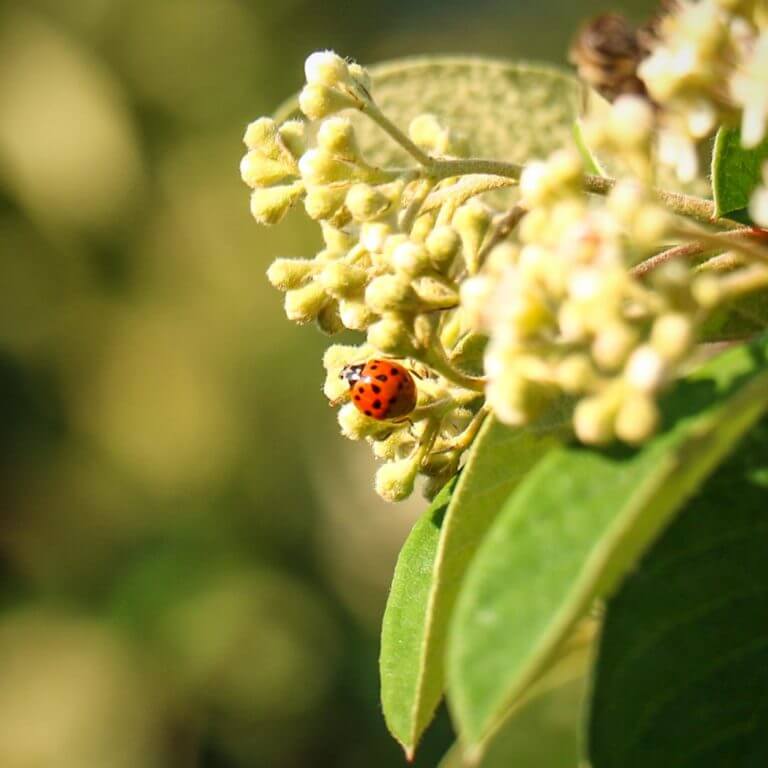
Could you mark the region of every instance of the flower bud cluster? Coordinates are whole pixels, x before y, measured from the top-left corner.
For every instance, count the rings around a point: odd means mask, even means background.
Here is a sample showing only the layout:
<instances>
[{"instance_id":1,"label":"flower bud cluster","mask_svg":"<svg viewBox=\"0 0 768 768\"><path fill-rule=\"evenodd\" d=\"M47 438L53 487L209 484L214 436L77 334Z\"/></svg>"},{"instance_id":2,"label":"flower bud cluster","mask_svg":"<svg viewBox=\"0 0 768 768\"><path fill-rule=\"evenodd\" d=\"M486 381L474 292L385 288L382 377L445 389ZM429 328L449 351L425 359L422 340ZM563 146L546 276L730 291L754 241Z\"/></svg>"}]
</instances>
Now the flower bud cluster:
<instances>
[{"instance_id":1,"label":"flower bud cluster","mask_svg":"<svg viewBox=\"0 0 768 768\"><path fill-rule=\"evenodd\" d=\"M408 418L389 421L378 421L364 415L349 401L348 386L340 374L345 365L358 363L378 354L378 350L367 343L359 346L333 345L326 351L323 362L327 373L323 391L332 404L343 403L337 415L342 434L352 440L364 440L370 444L375 457L383 462L376 474L375 487L378 494L388 501L400 501L412 494L418 476L424 476L423 492L429 499L457 472L463 453L469 445L477 424L481 395L457 388L445 379L414 361L402 360L404 365L418 371L418 406Z\"/></svg>"},{"instance_id":2,"label":"flower bud cluster","mask_svg":"<svg viewBox=\"0 0 768 768\"><path fill-rule=\"evenodd\" d=\"M700 311L686 270L658 271L652 289L631 273L630 267L647 255L651 243L664 236L669 220L638 181L620 182L606 200L590 203L578 191L581 174L576 156L558 152L546 162L529 165L520 181L524 205L530 209L520 225L519 243L504 243L493 250L480 274L461 285L462 307L477 329L490 337L485 356L488 401L497 417L513 426L529 422L557 397L575 398L574 427L578 438L587 443L605 443L617 438L628 443L640 443L655 431L659 418L656 396L676 373L693 346Z\"/></svg>"},{"instance_id":3,"label":"flower bud cluster","mask_svg":"<svg viewBox=\"0 0 768 768\"><path fill-rule=\"evenodd\" d=\"M652 99L662 107L662 129L659 135L659 156L661 161L674 166L681 181L691 181L698 172L695 143L711 135L722 122L740 125L742 142L745 147L754 147L764 138L768 121L768 10L763 2L752 0L680 0L662 20L658 32L658 41L651 53L639 66L638 73Z\"/></svg>"}]
</instances>

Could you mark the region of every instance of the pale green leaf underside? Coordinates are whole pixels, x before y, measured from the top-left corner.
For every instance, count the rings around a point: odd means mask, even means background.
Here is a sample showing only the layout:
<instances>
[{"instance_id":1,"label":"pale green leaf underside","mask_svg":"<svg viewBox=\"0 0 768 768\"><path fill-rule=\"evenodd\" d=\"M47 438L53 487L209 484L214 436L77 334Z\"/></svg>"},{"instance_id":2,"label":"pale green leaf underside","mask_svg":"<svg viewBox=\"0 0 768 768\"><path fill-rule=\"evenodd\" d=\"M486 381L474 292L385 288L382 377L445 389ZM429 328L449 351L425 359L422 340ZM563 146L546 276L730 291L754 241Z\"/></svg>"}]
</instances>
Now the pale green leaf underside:
<instances>
[{"instance_id":1,"label":"pale green leaf underside","mask_svg":"<svg viewBox=\"0 0 768 768\"><path fill-rule=\"evenodd\" d=\"M589 734L590 759L594 768L677 768L682 765L724 768L768 765L768 563L768 423L765 417L739 444L731 456L712 476L644 557L638 569L630 575L608 605L593 687Z\"/></svg>"},{"instance_id":2,"label":"pale green leaf underside","mask_svg":"<svg viewBox=\"0 0 768 768\"><path fill-rule=\"evenodd\" d=\"M739 129L721 128L716 136L712 161L712 184L717 215L721 216L742 211L748 207L751 195L762 178L762 166L768 159L768 138L752 149L745 149L741 146Z\"/></svg>"},{"instance_id":3,"label":"pale green leaf underside","mask_svg":"<svg viewBox=\"0 0 768 768\"><path fill-rule=\"evenodd\" d=\"M378 107L397 125L405 131L413 118L424 113L435 114L445 125L468 136L472 156L522 163L536 157L543 158L554 149L573 143L572 126L580 111L584 90L576 78L551 66L509 62L478 57L458 57L443 56L406 58L378 64L369 68L373 83L372 91ZM400 166L412 162L402 149L369 120L360 114L347 111L347 115L354 121L362 151L369 161L382 166ZM295 114L297 103L295 97L276 110L276 119L284 119Z\"/></svg>"},{"instance_id":4,"label":"pale green leaf underside","mask_svg":"<svg viewBox=\"0 0 768 768\"><path fill-rule=\"evenodd\" d=\"M400 556L384 618L380 664L383 708L389 728L408 753L412 752L431 719L443 693L445 644L448 623L460 583L470 559L502 503L525 474L544 454L558 444L558 431L563 429L560 414L529 429L513 430L489 419L478 436L443 519L444 497L438 508L434 505L414 529ZM432 569L426 567L431 558ZM434 522L438 516L440 527Z\"/></svg>"},{"instance_id":5,"label":"pale green leaf underside","mask_svg":"<svg viewBox=\"0 0 768 768\"><path fill-rule=\"evenodd\" d=\"M608 592L682 503L760 415L768 403L767 339L751 346L734 349L707 364L697 374L679 384L663 403L665 429L641 449L598 450L574 444L551 451L532 471L509 500L480 547L466 575L453 618L448 656L449 701L464 745L476 749L500 721L507 710L549 664L563 639L596 596Z\"/></svg>"}]
</instances>

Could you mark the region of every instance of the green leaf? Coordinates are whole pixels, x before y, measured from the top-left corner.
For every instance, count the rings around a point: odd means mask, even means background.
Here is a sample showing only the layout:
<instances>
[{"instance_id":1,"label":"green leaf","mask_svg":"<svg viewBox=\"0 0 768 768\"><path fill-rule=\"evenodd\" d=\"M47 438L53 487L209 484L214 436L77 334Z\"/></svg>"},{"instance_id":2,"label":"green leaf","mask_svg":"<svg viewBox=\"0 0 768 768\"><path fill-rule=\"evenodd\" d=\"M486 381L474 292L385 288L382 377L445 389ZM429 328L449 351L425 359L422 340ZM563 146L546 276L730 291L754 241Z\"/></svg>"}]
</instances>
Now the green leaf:
<instances>
[{"instance_id":1,"label":"green leaf","mask_svg":"<svg viewBox=\"0 0 768 768\"><path fill-rule=\"evenodd\" d=\"M573 143L572 126L579 112L583 96L583 87L575 77L552 66L510 62L479 57L415 57L384 62L369 68L373 84L372 92L377 104L388 117L403 130L407 130L410 121L419 114L434 113L446 126L467 135L472 155L523 163L533 157L543 157L556 148ZM369 161L379 165L401 166L412 161L397 144L368 119L359 113L347 111L355 124L361 148ZM297 115L297 101L295 96L276 111L275 117L280 120Z\"/></svg>"},{"instance_id":2,"label":"green leaf","mask_svg":"<svg viewBox=\"0 0 768 768\"><path fill-rule=\"evenodd\" d=\"M445 648L448 623L460 584L469 562L502 503L531 467L547 452L555 447L564 428L561 413L554 413L533 428L513 430L489 418L476 439L467 463L456 485L438 495L430 510L414 528L399 558L383 622L380 664L383 709L388 727L410 756L431 719L443 693ZM449 504L447 494L453 493Z\"/></svg>"},{"instance_id":3,"label":"green leaf","mask_svg":"<svg viewBox=\"0 0 768 768\"><path fill-rule=\"evenodd\" d=\"M594 599L614 586L671 516L768 406L768 337L752 345L736 348L709 362L694 375L679 384L663 402L664 427L660 434L636 451L618 447L603 451L575 444L551 451L532 471L509 500L483 542L466 575L453 618L448 655L448 698L464 744L475 753L514 703L548 666L563 640Z\"/></svg>"},{"instance_id":4,"label":"green leaf","mask_svg":"<svg viewBox=\"0 0 768 768\"><path fill-rule=\"evenodd\" d=\"M727 215L749 222L747 210L752 193L762 180L762 165L768 160L768 136L754 149L745 149L741 146L740 133L737 129L723 127L718 131L715 141L712 162L712 184L717 216Z\"/></svg>"},{"instance_id":5,"label":"green leaf","mask_svg":"<svg viewBox=\"0 0 768 768\"><path fill-rule=\"evenodd\" d=\"M595 676L589 731L589 749L593 768L678 768L688 766L757 768L768 764L768 496L768 420L764 419L740 444L737 453L715 473L644 558L638 570L629 576L608 607Z\"/></svg>"}]
</instances>

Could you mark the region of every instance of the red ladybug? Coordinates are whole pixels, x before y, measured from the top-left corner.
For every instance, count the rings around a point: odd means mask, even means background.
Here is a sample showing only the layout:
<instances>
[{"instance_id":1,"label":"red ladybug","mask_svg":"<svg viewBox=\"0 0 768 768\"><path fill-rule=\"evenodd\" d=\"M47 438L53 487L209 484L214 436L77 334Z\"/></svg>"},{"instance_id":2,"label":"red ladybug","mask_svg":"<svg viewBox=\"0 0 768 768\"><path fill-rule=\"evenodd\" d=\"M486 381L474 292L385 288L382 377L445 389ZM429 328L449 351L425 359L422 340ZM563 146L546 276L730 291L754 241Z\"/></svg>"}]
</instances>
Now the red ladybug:
<instances>
[{"instance_id":1,"label":"red ladybug","mask_svg":"<svg viewBox=\"0 0 768 768\"><path fill-rule=\"evenodd\" d=\"M364 363L348 365L342 369L340 376L348 382L352 401L358 410L367 416L377 420L395 419L406 415L413 411L416 405L417 393L414 380L410 372L403 366L392 361L380 359L372 359Z\"/></svg>"}]
</instances>

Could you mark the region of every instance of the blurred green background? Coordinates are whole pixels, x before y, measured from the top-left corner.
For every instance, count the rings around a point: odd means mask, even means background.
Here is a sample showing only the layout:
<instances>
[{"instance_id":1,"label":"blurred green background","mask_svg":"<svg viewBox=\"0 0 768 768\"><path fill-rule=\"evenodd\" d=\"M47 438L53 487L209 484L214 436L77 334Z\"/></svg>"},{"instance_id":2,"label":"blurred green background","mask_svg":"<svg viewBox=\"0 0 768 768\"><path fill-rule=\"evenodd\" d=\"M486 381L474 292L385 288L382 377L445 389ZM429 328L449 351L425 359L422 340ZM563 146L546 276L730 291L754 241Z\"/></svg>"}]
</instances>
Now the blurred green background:
<instances>
[{"instance_id":1,"label":"blurred green background","mask_svg":"<svg viewBox=\"0 0 768 768\"><path fill-rule=\"evenodd\" d=\"M0 0L0 472L0 768L208 768L402 765L402 754L386 732L378 706L377 632L396 553L423 502L387 507L371 491L372 467L366 447L346 444L321 393L323 336L289 324L263 274L274 255L311 255L317 234L297 217L272 230L260 230L248 216L248 194L237 173L244 124L269 111L301 85L304 57L314 49L330 47L363 63L424 52L478 53L562 62L576 23L605 4L564 0L381 2L269 0ZM453 739L444 712L416 764L433 767Z\"/></svg>"}]
</instances>

